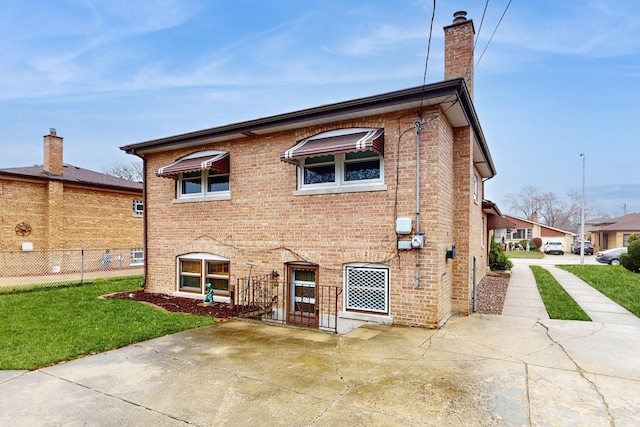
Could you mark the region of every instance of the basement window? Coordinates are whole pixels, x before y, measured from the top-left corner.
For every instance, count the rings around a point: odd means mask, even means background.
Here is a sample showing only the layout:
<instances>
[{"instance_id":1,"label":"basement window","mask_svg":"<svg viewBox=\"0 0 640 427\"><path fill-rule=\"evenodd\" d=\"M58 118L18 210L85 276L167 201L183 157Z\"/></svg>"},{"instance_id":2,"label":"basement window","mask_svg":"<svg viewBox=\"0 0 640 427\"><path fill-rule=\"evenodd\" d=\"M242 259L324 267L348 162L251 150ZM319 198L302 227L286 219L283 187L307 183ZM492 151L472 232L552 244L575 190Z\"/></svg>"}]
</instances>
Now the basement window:
<instances>
[{"instance_id":1,"label":"basement window","mask_svg":"<svg viewBox=\"0 0 640 427\"><path fill-rule=\"evenodd\" d=\"M183 292L200 296L207 294L206 284L210 283L214 291L214 297L226 297L220 301L227 301L229 294L229 259L208 253L192 253L180 256L177 260L177 290L179 294Z\"/></svg>"},{"instance_id":2,"label":"basement window","mask_svg":"<svg viewBox=\"0 0 640 427\"><path fill-rule=\"evenodd\" d=\"M351 311L380 314L389 314L389 269L387 266L366 264L351 264L344 267L344 306L347 311Z\"/></svg>"}]
</instances>

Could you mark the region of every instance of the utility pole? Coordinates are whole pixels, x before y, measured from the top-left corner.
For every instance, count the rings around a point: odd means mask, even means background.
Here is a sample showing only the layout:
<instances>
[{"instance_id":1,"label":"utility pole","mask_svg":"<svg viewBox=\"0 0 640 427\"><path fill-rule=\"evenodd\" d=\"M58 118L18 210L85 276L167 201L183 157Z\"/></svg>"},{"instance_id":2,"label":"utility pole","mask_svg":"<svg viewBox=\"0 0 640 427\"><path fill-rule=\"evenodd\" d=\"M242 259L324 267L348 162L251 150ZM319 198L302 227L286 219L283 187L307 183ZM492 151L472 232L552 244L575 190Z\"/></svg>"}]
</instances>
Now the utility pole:
<instances>
[{"instance_id":1,"label":"utility pole","mask_svg":"<svg viewBox=\"0 0 640 427\"><path fill-rule=\"evenodd\" d=\"M581 221L580 240L581 238L580 245L580 264L584 266L584 243L585 229L584 231L585 223L585 216L584 212L585 206L585 167L586 157L584 153L580 154L582 158L582 190L581 213Z\"/></svg>"}]
</instances>

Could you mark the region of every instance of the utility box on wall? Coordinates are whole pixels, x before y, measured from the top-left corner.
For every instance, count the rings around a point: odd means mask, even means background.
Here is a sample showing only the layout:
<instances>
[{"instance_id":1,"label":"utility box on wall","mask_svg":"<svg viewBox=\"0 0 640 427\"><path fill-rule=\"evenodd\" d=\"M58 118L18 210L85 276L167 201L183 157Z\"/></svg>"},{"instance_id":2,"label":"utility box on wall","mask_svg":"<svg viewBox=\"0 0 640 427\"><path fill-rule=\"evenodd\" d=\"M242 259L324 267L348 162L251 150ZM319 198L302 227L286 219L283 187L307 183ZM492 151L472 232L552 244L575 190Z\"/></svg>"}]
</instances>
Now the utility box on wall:
<instances>
[{"instance_id":1,"label":"utility box on wall","mask_svg":"<svg viewBox=\"0 0 640 427\"><path fill-rule=\"evenodd\" d=\"M406 235L411 233L412 229L412 222L410 218L405 217L401 217L396 219L396 233L399 234Z\"/></svg>"}]
</instances>

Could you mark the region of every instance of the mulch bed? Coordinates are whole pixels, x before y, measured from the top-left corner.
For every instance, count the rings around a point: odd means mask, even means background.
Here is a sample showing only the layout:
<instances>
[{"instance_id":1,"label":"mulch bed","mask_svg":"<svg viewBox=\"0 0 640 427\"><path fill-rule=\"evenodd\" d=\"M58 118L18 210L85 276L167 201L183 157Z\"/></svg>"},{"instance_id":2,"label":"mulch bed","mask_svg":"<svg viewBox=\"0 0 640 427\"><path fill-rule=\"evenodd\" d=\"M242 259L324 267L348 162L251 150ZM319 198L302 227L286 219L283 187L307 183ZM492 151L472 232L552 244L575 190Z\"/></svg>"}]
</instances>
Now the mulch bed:
<instances>
[{"instance_id":1,"label":"mulch bed","mask_svg":"<svg viewBox=\"0 0 640 427\"><path fill-rule=\"evenodd\" d=\"M235 317L235 313L229 309L228 304L216 302L210 305L201 305L204 299L195 299L172 296L172 295L157 293L149 293L142 290L126 292L109 295L108 298L134 300L147 303L153 305L170 312L184 313L215 317L219 319L227 319Z\"/></svg>"}]
</instances>

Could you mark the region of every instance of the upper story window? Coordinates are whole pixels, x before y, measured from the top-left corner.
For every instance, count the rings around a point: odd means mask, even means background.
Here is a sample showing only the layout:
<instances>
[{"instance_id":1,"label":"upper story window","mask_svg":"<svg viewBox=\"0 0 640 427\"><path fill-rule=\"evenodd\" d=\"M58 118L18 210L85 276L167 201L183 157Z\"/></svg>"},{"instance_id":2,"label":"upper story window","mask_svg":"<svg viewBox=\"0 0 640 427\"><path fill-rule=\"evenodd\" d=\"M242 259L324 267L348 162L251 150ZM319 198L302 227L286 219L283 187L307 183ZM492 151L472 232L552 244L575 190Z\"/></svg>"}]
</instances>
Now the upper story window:
<instances>
[{"instance_id":1,"label":"upper story window","mask_svg":"<svg viewBox=\"0 0 640 427\"><path fill-rule=\"evenodd\" d=\"M229 193L229 174L222 174L204 170L204 171L181 173L178 179L178 198L205 196L215 194L219 194L223 192Z\"/></svg>"},{"instance_id":2,"label":"upper story window","mask_svg":"<svg viewBox=\"0 0 640 427\"><path fill-rule=\"evenodd\" d=\"M156 175L176 179L176 199L186 201L193 200L230 199L230 177L229 152L211 150L196 153L183 157L172 163L157 170Z\"/></svg>"},{"instance_id":3,"label":"upper story window","mask_svg":"<svg viewBox=\"0 0 640 427\"><path fill-rule=\"evenodd\" d=\"M299 187L304 188L307 186L322 185L327 186L341 186L350 185L363 182L381 182L382 172L382 158L372 151L363 152L340 154L307 158L299 169Z\"/></svg>"},{"instance_id":4,"label":"upper story window","mask_svg":"<svg viewBox=\"0 0 640 427\"><path fill-rule=\"evenodd\" d=\"M285 152L281 154L281 160L297 165L297 182L298 194L310 194L339 192L384 190L384 163L383 159L384 137L383 129L357 128L350 128L326 132L304 139Z\"/></svg>"},{"instance_id":5,"label":"upper story window","mask_svg":"<svg viewBox=\"0 0 640 427\"><path fill-rule=\"evenodd\" d=\"M477 202L478 201L479 189L479 183L478 176L474 174L473 177L473 198L474 202Z\"/></svg>"},{"instance_id":6,"label":"upper story window","mask_svg":"<svg viewBox=\"0 0 640 427\"><path fill-rule=\"evenodd\" d=\"M135 199L137 200L133 200L132 205L133 214L136 216L142 216L144 212L144 209L143 200Z\"/></svg>"}]
</instances>

